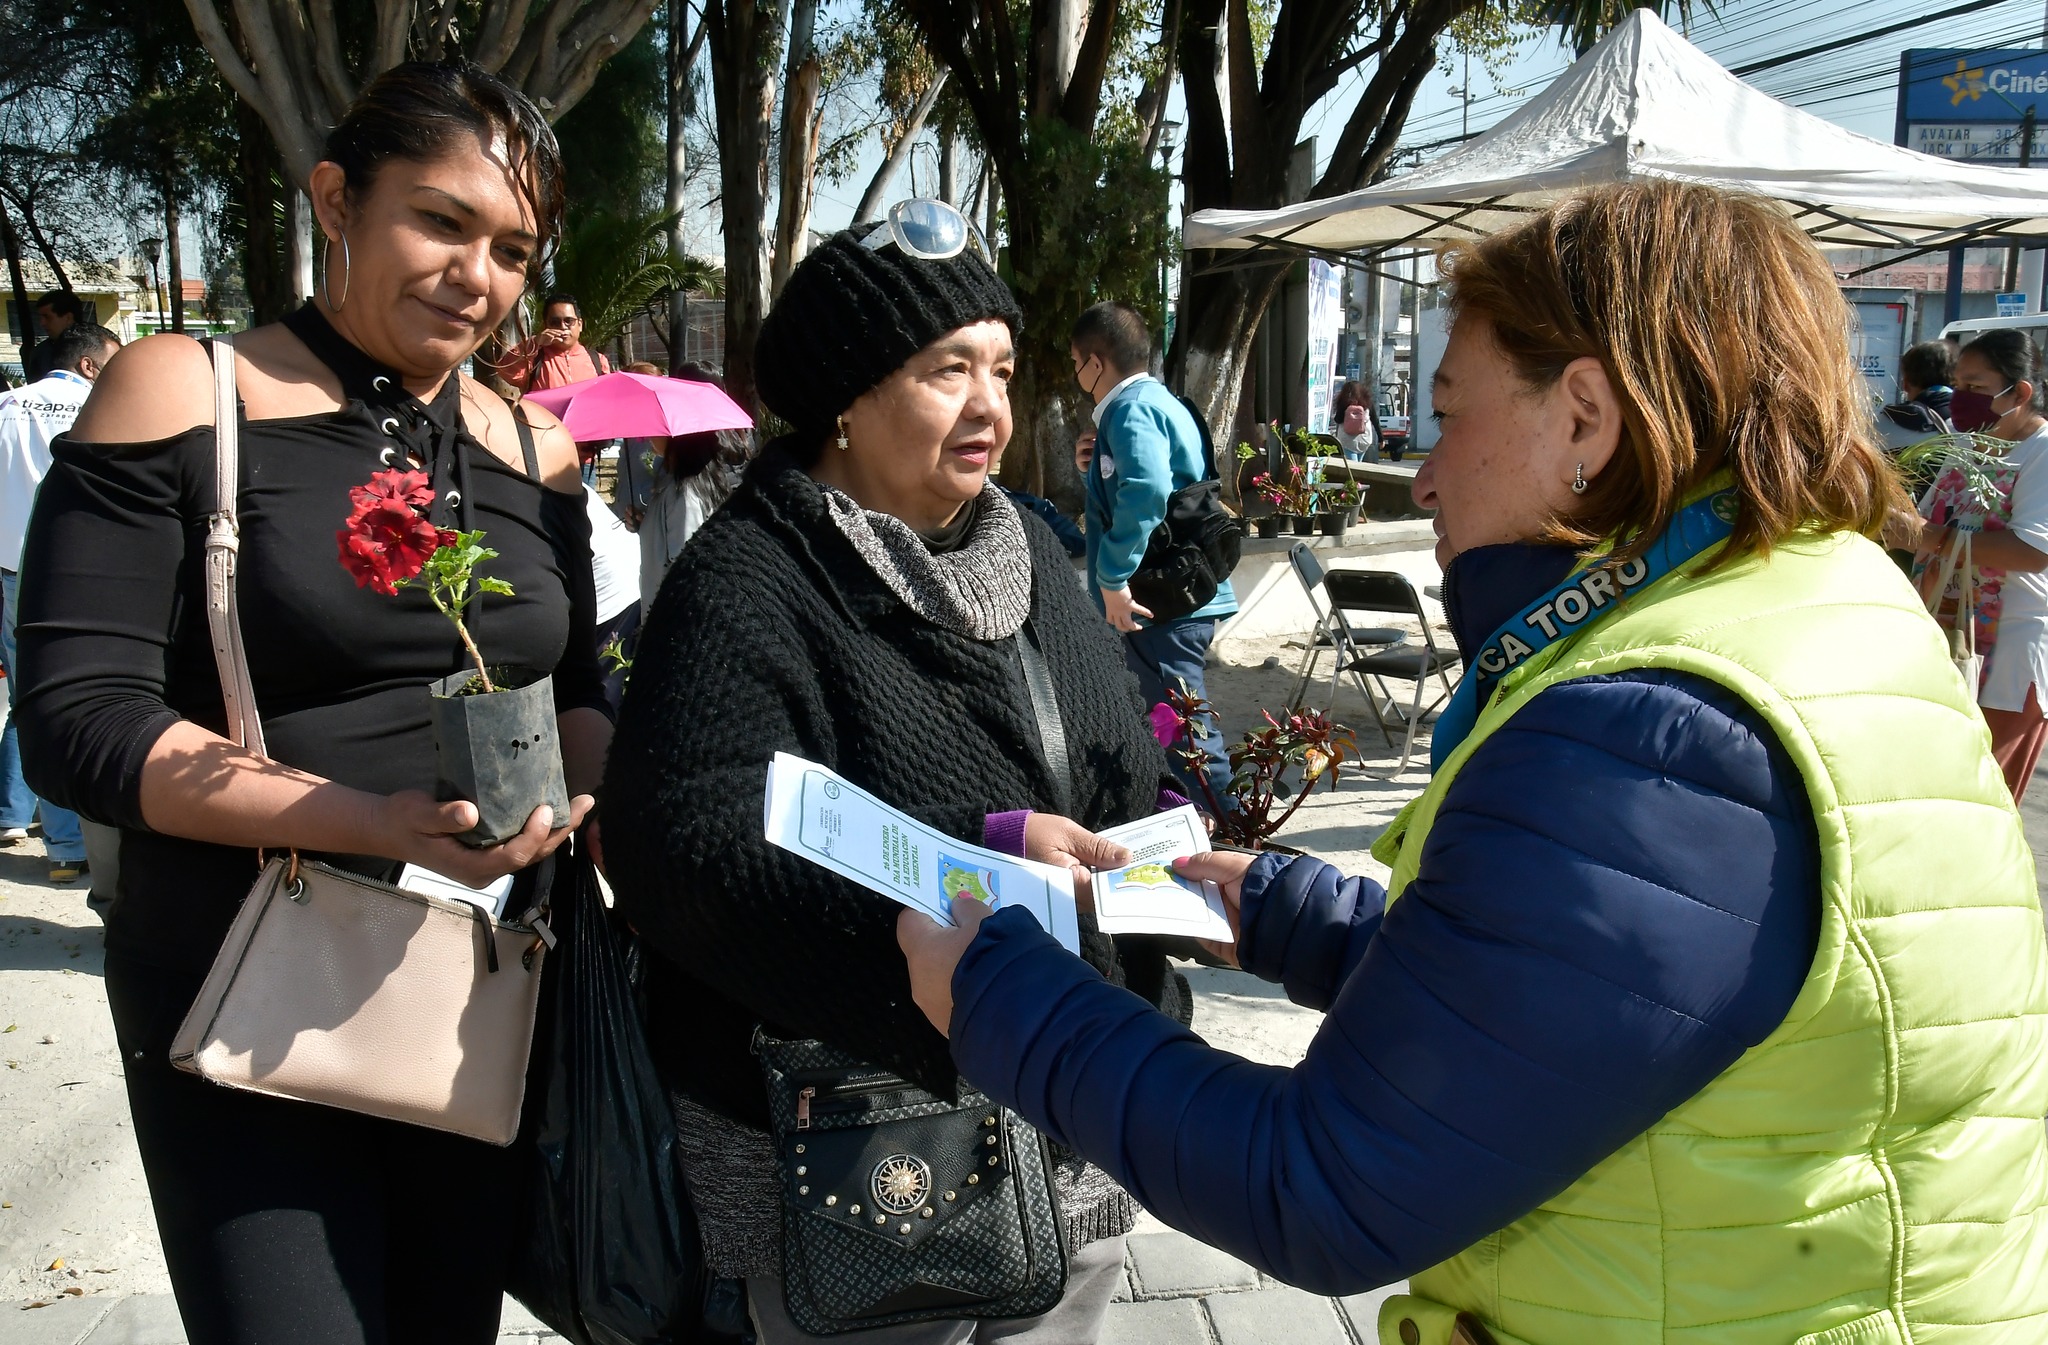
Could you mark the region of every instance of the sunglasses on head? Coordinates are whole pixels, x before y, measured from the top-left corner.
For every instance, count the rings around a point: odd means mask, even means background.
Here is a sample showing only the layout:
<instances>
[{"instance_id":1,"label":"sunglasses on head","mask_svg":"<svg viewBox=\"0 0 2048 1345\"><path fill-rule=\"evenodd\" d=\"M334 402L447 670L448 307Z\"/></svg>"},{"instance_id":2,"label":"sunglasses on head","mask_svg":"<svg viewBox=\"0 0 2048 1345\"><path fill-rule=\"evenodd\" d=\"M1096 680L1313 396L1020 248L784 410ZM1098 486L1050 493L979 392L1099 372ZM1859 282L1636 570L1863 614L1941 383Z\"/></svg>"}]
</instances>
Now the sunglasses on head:
<instances>
[{"instance_id":1,"label":"sunglasses on head","mask_svg":"<svg viewBox=\"0 0 2048 1345\"><path fill-rule=\"evenodd\" d=\"M936 199L910 199L894 204L885 219L861 238L862 245L874 251L893 245L908 256L930 261L945 260L970 251L985 263L993 266L993 258L980 232L956 207Z\"/></svg>"}]
</instances>

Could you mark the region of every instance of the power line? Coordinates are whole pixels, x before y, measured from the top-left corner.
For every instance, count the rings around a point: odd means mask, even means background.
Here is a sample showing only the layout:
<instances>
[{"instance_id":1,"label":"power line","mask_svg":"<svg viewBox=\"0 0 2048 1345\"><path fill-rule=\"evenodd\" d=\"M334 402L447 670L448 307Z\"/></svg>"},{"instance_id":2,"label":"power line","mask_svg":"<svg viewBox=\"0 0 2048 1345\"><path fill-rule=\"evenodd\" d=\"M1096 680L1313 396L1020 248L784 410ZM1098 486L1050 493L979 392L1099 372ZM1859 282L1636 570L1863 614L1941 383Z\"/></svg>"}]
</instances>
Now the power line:
<instances>
[{"instance_id":1,"label":"power line","mask_svg":"<svg viewBox=\"0 0 2048 1345\"><path fill-rule=\"evenodd\" d=\"M1990 8L2009 0L1966 0L1966 3L1945 10L1900 21L1858 34L1733 68L1730 73L1742 77L1791 63L1811 56L1835 52L1842 48L1934 22Z\"/></svg>"}]
</instances>

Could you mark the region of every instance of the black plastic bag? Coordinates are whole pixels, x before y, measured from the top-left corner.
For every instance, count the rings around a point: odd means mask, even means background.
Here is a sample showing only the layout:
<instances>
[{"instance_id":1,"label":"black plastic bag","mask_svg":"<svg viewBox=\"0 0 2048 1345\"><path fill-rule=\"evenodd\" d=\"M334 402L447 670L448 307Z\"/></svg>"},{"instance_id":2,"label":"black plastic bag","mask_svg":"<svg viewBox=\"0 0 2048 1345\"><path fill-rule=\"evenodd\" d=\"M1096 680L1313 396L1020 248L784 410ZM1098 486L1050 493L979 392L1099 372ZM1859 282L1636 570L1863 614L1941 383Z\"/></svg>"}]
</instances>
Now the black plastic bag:
<instances>
[{"instance_id":1,"label":"black plastic bag","mask_svg":"<svg viewBox=\"0 0 2048 1345\"><path fill-rule=\"evenodd\" d=\"M558 866L551 922L558 946L549 954L529 1081L527 1122L521 1142L529 1165L525 1225L515 1246L507 1290L547 1326L577 1345L691 1345L703 1339L704 1265L695 1218L681 1175L673 1114L648 1052L631 976L635 937L604 907L588 855L579 852Z\"/></svg>"}]
</instances>

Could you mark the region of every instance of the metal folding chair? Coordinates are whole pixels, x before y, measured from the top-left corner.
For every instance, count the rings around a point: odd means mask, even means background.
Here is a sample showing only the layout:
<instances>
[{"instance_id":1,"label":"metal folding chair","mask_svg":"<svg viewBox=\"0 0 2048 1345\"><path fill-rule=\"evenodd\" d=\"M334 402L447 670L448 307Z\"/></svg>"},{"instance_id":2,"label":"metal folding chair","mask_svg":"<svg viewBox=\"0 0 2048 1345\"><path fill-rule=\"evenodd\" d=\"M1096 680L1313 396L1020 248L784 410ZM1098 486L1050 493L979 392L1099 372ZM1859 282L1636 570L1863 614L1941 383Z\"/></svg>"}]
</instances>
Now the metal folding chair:
<instances>
[{"instance_id":1,"label":"metal folding chair","mask_svg":"<svg viewBox=\"0 0 2048 1345\"><path fill-rule=\"evenodd\" d=\"M1396 572L1343 569L1327 573L1324 586L1330 602L1330 624L1333 641L1338 647L1339 673L1350 673L1369 703L1389 747L1394 745L1388 717L1405 731L1397 773L1408 768L1418 724L1448 700L1456 686L1449 674L1461 662L1456 651L1439 649L1419 594L1406 577ZM1415 618L1421 629L1421 644L1378 650L1356 639L1346 613L1356 612L1396 613ZM1388 679L1412 681L1415 692L1405 708L1385 685ZM1433 676L1442 689L1424 705L1425 686ZM1380 697L1388 702L1387 712L1382 712Z\"/></svg>"},{"instance_id":2,"label":"metal folding chair","mask_svg":"<svg viewBox=\"0 0 2048 1345\"><path fill-rule=\"evenodd\" d=\"M1295 689L1289 701L1290 709L1301 708L1317 662L1324 651L1340 654L1333 669L1329 701L1334 702L1344 660L1332 636L1331 612L1325 589L1326 573L1306 542L1296 542L1290 549L1289 562L1303 588L1316 619L1307 644ZM1394 646L1405 642L1405 633L1399 629L1356 627L1352 631L1353 640L1363 646Z\"/></svg>"}]
</instances>

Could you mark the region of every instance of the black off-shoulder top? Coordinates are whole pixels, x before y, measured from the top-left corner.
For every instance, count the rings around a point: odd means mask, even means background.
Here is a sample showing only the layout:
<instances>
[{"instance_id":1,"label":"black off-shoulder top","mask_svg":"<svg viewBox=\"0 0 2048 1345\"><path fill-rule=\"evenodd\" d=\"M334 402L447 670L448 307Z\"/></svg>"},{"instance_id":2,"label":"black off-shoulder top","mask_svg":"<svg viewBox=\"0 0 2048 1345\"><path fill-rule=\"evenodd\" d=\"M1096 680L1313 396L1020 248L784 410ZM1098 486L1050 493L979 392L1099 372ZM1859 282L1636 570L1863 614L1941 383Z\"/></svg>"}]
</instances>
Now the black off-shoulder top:
<instances>
[{"instance_id":1,"label":"black off-shoulder top","mask_svg":"<svg viewBox=\"0 0 2048 1345\"><path fill-rule=\"evenodd\" d=\"M608 713L596 650L589 525L582 497L549 490L538 480L529 444L526 474L504 465L462 427L458 379L451 376L430 405L405 394L398 378L346 343L310 304L285 322L340 377L347 404L337 413L242 422L238 606L269 753L276 760L373 793L432 788L436 768L427 686L467 661L454 628L416 588L388 597L359 586L340 563L337 536L351 507L349 492L385 466L416 465L434 480L436 525L482 529L500 555L480 568L511 583L514 596L485 595L472 609L471 629L489 663L551 672L558 710L585 707ZM209 426L153 443L104 445L59 438L32 516L22 561L15 716L25 772L39 795L122 830L120 885L106 946L160 965L200 970L209 964L257 870L255 853L155 833L146 827L139 805L141 767L157 737L181 718L224 733L225 713L207 628L203 564L206 517L213 507L215 433ZM399 866L378 858L326 856L354 870L389 878Z\"/></svg>"}]
</instances>

